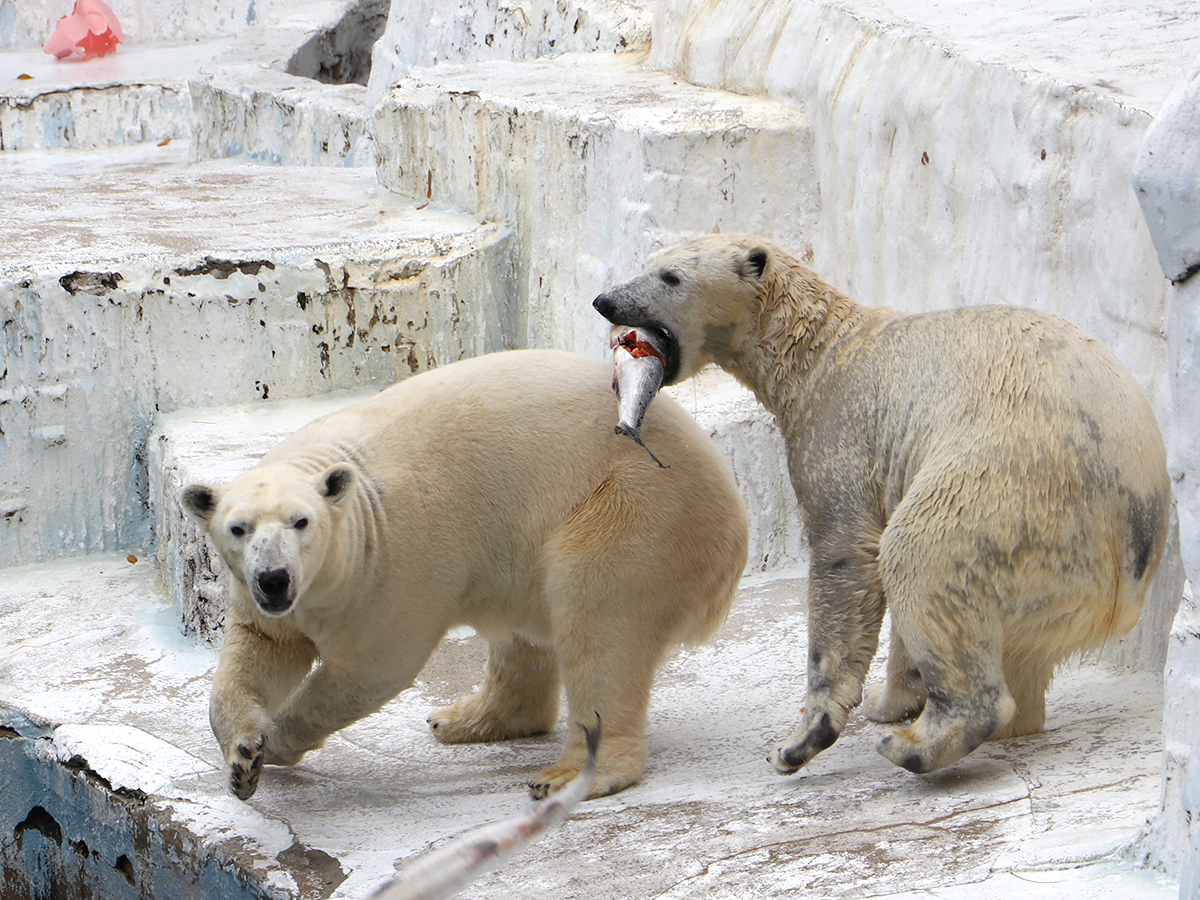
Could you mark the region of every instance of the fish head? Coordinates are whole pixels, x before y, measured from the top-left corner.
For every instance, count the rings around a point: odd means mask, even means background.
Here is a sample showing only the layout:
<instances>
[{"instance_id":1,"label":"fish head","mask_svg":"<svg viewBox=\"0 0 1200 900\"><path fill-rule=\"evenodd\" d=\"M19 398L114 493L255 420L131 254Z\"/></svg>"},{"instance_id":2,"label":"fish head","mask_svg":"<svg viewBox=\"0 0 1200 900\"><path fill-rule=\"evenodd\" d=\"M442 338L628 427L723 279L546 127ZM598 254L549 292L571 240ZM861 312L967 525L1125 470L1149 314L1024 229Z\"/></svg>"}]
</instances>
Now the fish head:
<instances>
[{"instance_id":1,"label":"fish head","mask_svg":"<svg viewBox=\"0 0 1200 900\"><path fill-rule=\"evenodd\" d=\"M728 366L747 353L747 344L754 340L756 314L765 285L773 273L774 254L769 244L751 236L715 234L667 247L651 256L645 269L635 277L602 293L593 302L594 308L614 325L635 327L653 335L665 362L664 384L672 384L690 377L708 362Z\"/></svg>"}]
</instances>

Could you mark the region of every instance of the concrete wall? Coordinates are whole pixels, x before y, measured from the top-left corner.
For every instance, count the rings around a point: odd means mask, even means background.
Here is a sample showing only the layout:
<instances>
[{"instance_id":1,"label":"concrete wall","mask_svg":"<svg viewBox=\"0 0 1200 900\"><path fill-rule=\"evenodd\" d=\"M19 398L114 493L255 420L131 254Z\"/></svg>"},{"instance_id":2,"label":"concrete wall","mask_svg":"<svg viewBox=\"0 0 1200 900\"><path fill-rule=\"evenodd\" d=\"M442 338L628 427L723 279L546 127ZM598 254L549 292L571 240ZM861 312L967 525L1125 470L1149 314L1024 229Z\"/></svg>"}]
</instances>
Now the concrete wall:
<instances>
[{"instance_id":1,"label":"concrete wall","mask_svg":"<svg viewBox=\"0 0 1200 900\"><path fill-rule=\"evenodd\" d=\"M824 277L862 302L915 311L999 302L1047 310L1075 322L1099 337L1134 372L1164 426L1170 418L1165 327L1166 287L1155 261L1154 246L1129 183L1130 171L1151 118L1148 112L1099 92L1006 65L989 64L947 50L910 24L892 25L848 11L844 6L804 0L752 0L739 4L697 0L664 0L655 7L650 64L694 83L773 98L807 116L812 138L811 186L818 197L806 243L797 248ZM1137 631L1105 656L1115 661L1161 670L1182 584L1178 556L1169 551ZM784 170L777 177L778 192L801 173Z\"/></svg>"},{"instance_id":2,"label":"concrete wall","mask_svg":"<svg viewBox=\"0 0 1200 900\"><path fill-rule=\"evenodd\" d=\"M1163 273L1171 281L1168 334L1171 387L1171 412L1168 433L1169 462L1179 513L1182 557L1189 585L1172 630L1165 678L1163 811L1156 824L1151 853L1172 872L1187 864L1181 879L1181 899L1192 900L1200 896L1200 606L1197 595L1200 578L1200 403L1195 402L1200 388L1200 61L1198 57L1177 89L1167 98L1141 148L1133 178L1145 217L1156 244Z\"/></svg>"},{"instance_id":3,"label":"concrete wall","mask_svg":"<svg viewBox=\"0 0 1200 900\"><path fill-rule=\"evenodd\" d=\"M108 4L118 18L127 43L169 40L193 40L237 33L270 20L272 8L282 5L279 0L112 0ZM75 0L0 0L0 49L39 49L51 34L60 18L71 13Z\"/></svg>"}]
</instances>

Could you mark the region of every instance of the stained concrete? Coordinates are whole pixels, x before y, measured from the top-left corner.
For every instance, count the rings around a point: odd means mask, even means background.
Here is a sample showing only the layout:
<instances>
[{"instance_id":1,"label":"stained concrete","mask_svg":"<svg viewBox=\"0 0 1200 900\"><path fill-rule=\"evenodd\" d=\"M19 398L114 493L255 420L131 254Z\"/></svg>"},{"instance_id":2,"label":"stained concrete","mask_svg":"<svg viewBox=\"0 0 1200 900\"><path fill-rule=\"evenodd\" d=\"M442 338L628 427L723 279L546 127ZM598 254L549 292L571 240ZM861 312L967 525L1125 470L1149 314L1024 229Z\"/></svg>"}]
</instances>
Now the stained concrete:
<instances>
[{"instance_id":1,"label":"stained concrete","mask_svg":"<svg viewBox=\"0 0 1200 900\"><path fill-rule=\"evenodd\" d=\"M916 308L999 299L1058 310L1096 330L1132 366L1162 412L1165 404L1164 289L1125 184L1127 165L1171 72L1191 58L1200 20L1188 4L977 4L862 1L725 3L727 28L710 0L596 1L598 29L576 28L585 4L464 1L453 18L440 18L426 0L393 0L391 51L416 64L468 63L416 73L422 101L495 129L484 143L422 144L414 152L458 164L488 153L512 195L494 194L511 242L524 292L520 333L586 348L604 342L574 315L600 286L634 269L654 243L714 225L764 231L820 261L820 268L861 299ZM1047 733L980 750L941 776L921 778L894 770L871 750L878 729L860 721L804 775L780 780L762 759L770 742L791 730L803 687L802 585L786 578L751 584L718 642L667 664L651 717L652 760L642 786L590 805L533 851L471 890L469 896L509 896L544 889L551 896L877 896L965 898L1174 896L1175 884L1140 869L1139 831L1158 805L1160 678L1090 665L1067 667L1052 692ZM35 543L34 556L121 547L121 554L0 573L0 704L30 712L0 716L17 769L60 797L77 797L116 817L131 795L142 806L127 818L190 848L180 866L213 864L275 894L360 896L398 860L465 828L522 808L520 781L554 758L565 723L549 738L488 747L440 748L421 724L427 709L479 681L480 646L469 636L448 641L411 693L339 735L295 772L271 772L249 806L225 796L203 704L215 653L182 640L149 566L145 444L151 405L108 384L31 368L0 396L2 478L14 459L52 470L35 493L0 484L0 530L30 514L31 502L61 503L60 525ZM188 91L212 127L197 155L262 152L261 159L326 164L365 161L347 151L361 87L303 85L285 74L299 47L339 19L346 2L171 3L169 21L186 31L213 13L230 45L209 63L178 53ZM574 97L546 104L520 90L523 72L551 72L538 89L550 96L572 60L513 61L566 45L577 50L645 47L647 10L654 9L653 71L632 76L670 98L711 97L722 89L760 96L724 99L798 124L800 153L744 150L762 134L656 127L633 110L647 92L616 96L602 62L581 63ZM184 132L135 85L88 82L49 92L13 75L8 112L23 116L51 98L74 96L103 114L48 130L70 143L153 139L137 153L177 152ZM25 303L26 328L3 349L38 352L40 337L85 339L99 309L112 316L115 267L55 274L60 306ZM235 319L178 317L171 325L220 331L224 353L277 350L249 339L258 276L196 244L195 279L208 279ZM163 377L209 404L228 383L203 371L211 360L171 342L157 349ZM717 410L714 431L742 421L764 459L778 439L744 396L693 404L700 417ZM134 441L100 454L96 472L53 462L68 447L88 449L77 424L123 427ZM243 370L237 391L309 391L312 366L268 366L269 376ZM0 824L0 857L55 828L14 801ZM323 325L342 328L340 387L357 377L348 306ZM121 339L75 355L89 365L155 343ZM356 266L332 267L304 270L335 299ZM306 172L299 189L281 180L279 229L317 176ZM443 200L427 165L401 204ZM60 157L41 157L60 172L47 204L68 200L75 181ZM29 47L37 24L0 0L0 36L16 20ZM757 528L773 521L784 496L755 494ZM241 222L229 214L205 223L214 247ZM172 237L135 218L132 230L147 246ZM121 852L105 860L114 886L129 883ZM793 511L774 561L797 545ZM130 45L103 65L150 60ZM60 833L89 826L65 814L51 813ZM585 205L575 206L580 167L588 167ZM138 855L135 882L159 864ZM411 165L393 143L389 166ZM520 113L510 140L507 101ZM781 208L766 216L755 195ZM26 785L1 794L26 800Z\"/></svg>"},{"instance_id":2,"label":"stained concrete","mask_svg":"<svg viewBox=\"0 0 1200 900\"><path fill-rule=\"evenodd\" d=\"M936 897L951 900L1010 897L1015 886L1039 896L1167 900L1178 887L1121 855L1157 807L1161 761L1158 677L1087 664L1067 665L1051 690L1044 733L985 746L951 768L917 777L890 764L872 749L882 730L855 715L842 739L797 776L782 779L766 762L767 747L794 727L803 688L805 578L779 576L745 582L730 618L710 645L674 655L660 673L649 715L650 762L640 784L615 796L585 803L568 822L505 868L470 887L465 898L537 895L546 898ZM568 725L544 737L487 745L441 746L423 723L430 709L479 684L485 649L474 636L447 639L411 688L378 713L338 733L294 769L267 769L254 798L245 805L230 797L206 716L206 693L217 654L180 637L174 612L159 598L153 566L137 554L8 570L0 584L0 627L11 650L0 663L2 741L33 741L42 757L74 762L76 778L103 777L113 790L141 791L153 821L194 835L199 860L211 854L269 886L306 896L363 897L401 861L467 828L520 811L526 803L523 782L557 756ZM6 799L0 852L29 811ZM61 821L65 840L80 840L79 823Z\"/></svg>"}]
</instances>

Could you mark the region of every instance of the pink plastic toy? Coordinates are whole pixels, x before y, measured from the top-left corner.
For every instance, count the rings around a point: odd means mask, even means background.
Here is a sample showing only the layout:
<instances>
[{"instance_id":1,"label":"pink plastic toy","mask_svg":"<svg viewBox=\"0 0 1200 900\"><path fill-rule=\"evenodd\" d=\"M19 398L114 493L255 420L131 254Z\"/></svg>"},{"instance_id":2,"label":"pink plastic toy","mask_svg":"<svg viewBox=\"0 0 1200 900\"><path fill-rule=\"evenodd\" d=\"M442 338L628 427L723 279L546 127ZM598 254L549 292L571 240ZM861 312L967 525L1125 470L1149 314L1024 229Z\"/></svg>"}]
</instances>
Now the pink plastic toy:
<instances>
[{"instance_id":1,"label":"pink plastic toy","mask_svg":"<svg viewBox=\"0 0 1200 900\"><path fill-rule=\"evenodd\" d=\"M96 56L102 56L115 50L117 44L123 42L123 34L116 16L103 0L76 0L72 13L60 19L54 32L43 46L44 52L61 59L74 53L86 60Z\"/></svg>"}]
</instances>

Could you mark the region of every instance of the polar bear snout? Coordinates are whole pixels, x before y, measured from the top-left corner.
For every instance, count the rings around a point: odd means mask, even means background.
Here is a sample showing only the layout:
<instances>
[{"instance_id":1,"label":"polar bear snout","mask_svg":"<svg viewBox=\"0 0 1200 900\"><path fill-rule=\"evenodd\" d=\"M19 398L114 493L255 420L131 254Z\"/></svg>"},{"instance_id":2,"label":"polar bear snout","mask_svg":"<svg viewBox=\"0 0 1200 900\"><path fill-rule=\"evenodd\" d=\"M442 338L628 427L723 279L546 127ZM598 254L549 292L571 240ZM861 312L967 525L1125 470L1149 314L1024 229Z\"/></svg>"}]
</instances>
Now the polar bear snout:
<instances>
[{"instance_id":1,"label":"polar bear snout","mask_svg":"<svg viewBox=\"0 0 1200 900\"><path fill-rule=\"evenodd\" d=\"M296 594L294 581L286 568L273 568L258 573L254 578L252 584L252 591L255 601L267 615L280 615L289 610L295 600Z\"/></svg>"},{"instance_id":2,"label":"polar bear snout","mask_svg":"<svg viewBox=\"0 0 1200 900\"><path fill-rule=\"evenodd\" d=\"M668 327L651 313L646 306L628 297L621 287L600 295L593 302L593 308L613 325L640 328L653 332L657 338L655 342L663 357L664 373L663 384L672 384L679 378L681 366L679 342Z\"/></svg>"}]
</instances>

